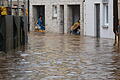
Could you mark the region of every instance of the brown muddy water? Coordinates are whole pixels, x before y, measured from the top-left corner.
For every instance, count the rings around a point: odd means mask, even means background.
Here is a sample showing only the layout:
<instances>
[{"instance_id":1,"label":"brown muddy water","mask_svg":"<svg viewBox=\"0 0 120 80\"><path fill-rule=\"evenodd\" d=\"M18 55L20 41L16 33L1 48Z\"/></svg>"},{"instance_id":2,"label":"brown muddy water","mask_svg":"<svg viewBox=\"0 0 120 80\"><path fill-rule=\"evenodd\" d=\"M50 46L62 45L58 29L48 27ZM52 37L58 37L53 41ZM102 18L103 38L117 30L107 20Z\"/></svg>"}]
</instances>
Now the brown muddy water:
<instances>
[{"instance_id":1,"label":"brown muddy water","mask_svg":"<svg viewBox=\"0 0 120 80\"><path fill-rule=\"evenodd\" d=\"M73 35L53 34L44 34L36 33L32 33L30 34L29 35L29 41L28 45L24 48L16 52L13 52L5 54L0 53L0 80L120 80L120 52L119 54L114 46L113 47L114 40L110 39L98 39L90 37L81 37L77 35Z\"/></svg>"}]
</instances>

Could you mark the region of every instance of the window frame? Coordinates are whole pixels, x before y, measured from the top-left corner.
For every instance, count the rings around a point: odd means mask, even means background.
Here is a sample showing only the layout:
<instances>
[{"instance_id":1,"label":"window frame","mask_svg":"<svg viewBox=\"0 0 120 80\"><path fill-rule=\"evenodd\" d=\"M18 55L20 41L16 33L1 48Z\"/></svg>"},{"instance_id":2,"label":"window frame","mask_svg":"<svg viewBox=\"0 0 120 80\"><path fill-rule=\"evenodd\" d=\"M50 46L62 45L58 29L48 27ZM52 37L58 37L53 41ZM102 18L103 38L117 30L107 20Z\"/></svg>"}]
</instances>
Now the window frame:
<instances>
[{"instance_id":1,"label":"window frame","mask_svg":"<svg viewBox=\"0 0 120 80\"><path fill-rule=\"evenodd\" d=\"M55 19L57 18L58 14L57 8L58 10L57 5L52 5L52 18Z\"/></svg>"},{"instance_id":2,"label":"window frame","mask_svg":"<svg viewBox=\"0 0 120 80\"><path fill-rule=\"evenodd\" d=\"M104 13L103 17L103 21L104 25L108 25L109 23L109 7L108 3L104 3L103 6L103 15Z\"/></svg>"}]
</instances>

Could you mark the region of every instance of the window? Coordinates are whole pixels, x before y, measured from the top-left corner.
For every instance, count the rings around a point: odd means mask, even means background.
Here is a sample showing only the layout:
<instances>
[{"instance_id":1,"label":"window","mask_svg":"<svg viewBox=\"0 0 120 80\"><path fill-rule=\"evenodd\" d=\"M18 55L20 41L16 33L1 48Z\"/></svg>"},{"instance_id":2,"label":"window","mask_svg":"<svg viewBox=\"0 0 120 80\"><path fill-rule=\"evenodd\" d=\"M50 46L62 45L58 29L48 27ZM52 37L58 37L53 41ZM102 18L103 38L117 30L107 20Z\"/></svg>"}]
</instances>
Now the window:
<instances>
[{"instance_id":1,"label":"window","mask_svg":"<svg viewBox=\"0 0 120 80\"><path fill-rule=\"evenodd\" d=\"M103 20L104 18L103 22L104 20L104 25L108 24L109 23L108 18L108 4L104 4L104 12L103 10L104 14Z\"/></svg>"},{"instance_id":2,"label":"window","mask_svg":"<svg viewBox=\"0 0 120 80\"><path fill-rule=\"evenodd\" d=\"M53 14L53 18L57 18L57 5L53 5L52 7L53 11L52 9Z\"/></svg>"}]
</instances>

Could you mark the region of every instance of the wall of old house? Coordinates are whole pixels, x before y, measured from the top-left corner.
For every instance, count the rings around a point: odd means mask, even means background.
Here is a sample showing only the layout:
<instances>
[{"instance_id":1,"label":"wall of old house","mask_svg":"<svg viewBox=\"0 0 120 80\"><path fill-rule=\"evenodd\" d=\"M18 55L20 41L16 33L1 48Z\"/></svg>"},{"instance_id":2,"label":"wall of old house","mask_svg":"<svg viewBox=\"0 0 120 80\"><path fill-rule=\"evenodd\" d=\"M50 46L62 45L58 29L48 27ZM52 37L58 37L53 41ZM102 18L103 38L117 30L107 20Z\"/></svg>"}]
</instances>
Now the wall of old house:
<instances>
[{"instance_id":1,"label":"wall of old house","mask_svg":"<svg viewBox=\"0 0 120 80\"><path fill-rule=\"evenodd\" d=\"M35 15L36 11L35 13L35 7L33 6L41 5L45 5L45 21L46 31L49 32L61 33L61 21L62 23L61 18L61 14L60 14L61 12L60 7L61 5L64 6L64 12L63 10L64 14L64 23L63 21L64 25L64 33L68 33L69 32L69 28L71 25L71 23L69 21L70 17L68 16L71 14L69 10L70 10L69 7L69 5L80 5L80 12L79 12L81 23L81 34L83 30L83 25L82 21L83 23L82 11L83 9L82 4L82 0L30 0L30 17L31 15L30 20L31 24L30 26L31 30L34 30L34 23L36 19L35 20ZM53 16L53 7L51 6L56 5L57 7L57 16L55 19Z\"/></svg>"},{"instance_id":2,"label":"wall of old house","mask_svg":"<svg viewBox=\"0 0 120 80\"><path fill-rule=\"evenodd\" d=\"M100 37L103 38L114 38L113 27L113 0L108 0L108 24L104 24L104 17L105 19L104 14L105 14L104 11L104 5L102 1L104 0L84 0L86 1L84 6L85 6L84 10L85 10L84 14L85 12L84 17L85 17L84 22L85 27L84 28L84 34L88 36L92 36L96 37L96 19L95 14L96 16L95 11L95 4L100 4Z\"/></svg>"},{"instance_id":3,"label":"wall of old house","mask_svg":"<svg viewBox=\"0 0 120 80\"><path fill-rule=\"evenodd\" d=\"M120 21L120 0L118 0L118 18Z\"/></svg>"}]
</instances>

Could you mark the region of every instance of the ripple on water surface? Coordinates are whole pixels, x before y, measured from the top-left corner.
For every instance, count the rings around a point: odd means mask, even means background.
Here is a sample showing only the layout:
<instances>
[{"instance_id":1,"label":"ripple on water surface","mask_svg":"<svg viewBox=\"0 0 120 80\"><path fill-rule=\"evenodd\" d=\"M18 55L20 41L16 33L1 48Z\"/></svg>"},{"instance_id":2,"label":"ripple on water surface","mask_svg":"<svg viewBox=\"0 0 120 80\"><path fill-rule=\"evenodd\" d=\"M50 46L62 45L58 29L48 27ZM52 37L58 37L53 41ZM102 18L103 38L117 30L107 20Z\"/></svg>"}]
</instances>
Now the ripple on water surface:
<instances>
[{"instance_id":1,"label":"ripple on water surface","mask_svg":"<svg viewBox=\"0 0 120 80\"><path fill-rule=\"evenodd\" d=\"M78 35L73 35L53 34L46 34L32 33L30 34L29 35L29 43L26 47L21 49L22 50L15 53L16 52L13 52L9 54L0 54L0 80L120 80L120 54L116 52L116 48L113 45L114 41L111 39L99 39L88 37L81 37Z\"/></svg>"}]
</instances>

